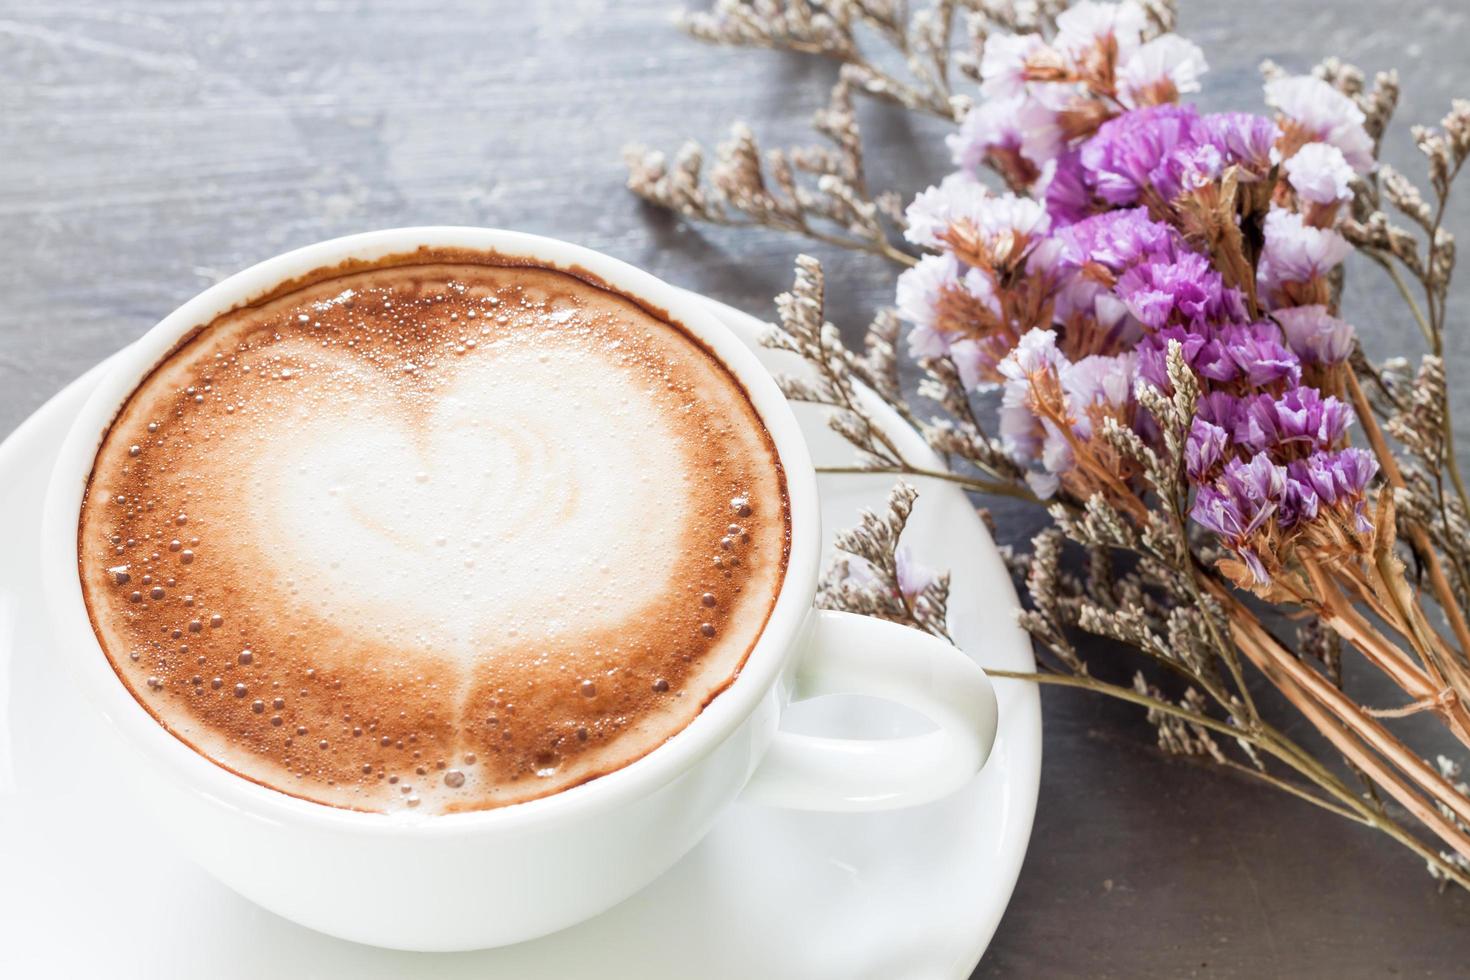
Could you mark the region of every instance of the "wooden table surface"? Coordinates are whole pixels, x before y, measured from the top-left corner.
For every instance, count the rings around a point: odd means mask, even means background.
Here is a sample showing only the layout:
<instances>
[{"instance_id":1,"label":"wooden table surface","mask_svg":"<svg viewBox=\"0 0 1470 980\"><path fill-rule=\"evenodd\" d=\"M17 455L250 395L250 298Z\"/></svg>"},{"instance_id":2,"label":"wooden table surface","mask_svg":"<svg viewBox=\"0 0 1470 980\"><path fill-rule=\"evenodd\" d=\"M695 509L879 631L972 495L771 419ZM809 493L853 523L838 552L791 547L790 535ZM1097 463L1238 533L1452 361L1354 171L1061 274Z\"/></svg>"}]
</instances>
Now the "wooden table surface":
<instances>
[{"instance_id":1,"label":"wooden table surface","mask_svg":"<svg viewBox=\"0 0 1470 980\"><path fill-rule=\"evenodd\" d=\"M263 257L328 237L380 227L444 223L501 226L566 238L607 252L764 317L804 242L764 233L689 228L639 204L624 191L620 147L634 139L672 150L688 135L712 141L738 116L771 141L800 139L832 76L828 67L775 53L711 50L669 27L669 0L559 0L542 3L172 0L0 0L0 436L9 431L58 388L208 284ZM1045 691L1045 763L1035 835L1013 902L976 976L1453 976L1470 970L1470 895L1438 893L1420 865L1383 839L1259 786L1162 756L1137 712L1078 693ZM1470 21L1465 0L1241 0L1228 4L1184 1L1183 29L1203 45L1212 67L1203 102L1213 108L1259 106L1257 62L1267 56L1300 71L1329 51L1372 70L1398 66L1405 94L1392 162L1418 172L1404 123L1438 119L1453 94L1470 94L1470 79L1460 78ZM867 106L875 181L910 193L943 175L942 126ZM1393 291L1369 270L1356 269L1346 307L1374 353L1417 350ZM892 293L892 271L879 261L814 250L828 262L834 320L853 328ZM997 507L1004 542L1022 543L1038 526L1034 514ZM1450 331L1451 376L1470 377L1463 312ZM1470 229L1463 195L1450 223Z\"/></svg>"}]
</instances>

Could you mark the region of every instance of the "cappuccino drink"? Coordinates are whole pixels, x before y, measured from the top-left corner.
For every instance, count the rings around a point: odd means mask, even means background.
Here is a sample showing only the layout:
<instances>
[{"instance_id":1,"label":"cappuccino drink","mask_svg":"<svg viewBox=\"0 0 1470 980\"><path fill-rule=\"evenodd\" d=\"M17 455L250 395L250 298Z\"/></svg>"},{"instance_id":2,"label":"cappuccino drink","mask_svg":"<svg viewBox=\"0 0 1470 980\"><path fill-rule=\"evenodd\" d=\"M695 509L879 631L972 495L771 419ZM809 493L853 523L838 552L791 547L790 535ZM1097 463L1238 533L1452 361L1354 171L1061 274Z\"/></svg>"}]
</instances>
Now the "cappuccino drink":
<instances>
[{"instance_id":1,"label":"cappuccino drink","mask_svg":"<svg viewBox=\"0 0 1470 980\"><path fill-rule=\"evenodd\" d=\"M737 676L773 608L785 571L790 533L784 478L771 440L737 378L668 316L587 277L474 252L428 251L315 272L200 326L140 383L104 435L77 528L79 569L92 626L119 679L159 724L200 754L244 778L302 799L355 810L441 813L499 807L553 794L631 764L682 730Z\"/></svg>"}]
</instances>

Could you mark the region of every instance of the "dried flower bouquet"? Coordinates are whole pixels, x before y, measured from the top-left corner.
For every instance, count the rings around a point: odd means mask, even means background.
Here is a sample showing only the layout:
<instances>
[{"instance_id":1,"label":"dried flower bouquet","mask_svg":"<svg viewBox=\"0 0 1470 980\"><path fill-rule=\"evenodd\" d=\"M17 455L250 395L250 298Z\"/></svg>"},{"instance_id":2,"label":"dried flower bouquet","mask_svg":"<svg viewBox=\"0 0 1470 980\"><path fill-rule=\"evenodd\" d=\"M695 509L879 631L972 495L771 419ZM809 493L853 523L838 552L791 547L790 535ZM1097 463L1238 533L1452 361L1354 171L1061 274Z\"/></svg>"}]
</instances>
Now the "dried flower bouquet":
<instances>
[{"instance_id":1,"label":"dried flower bouquet","mask_svg":"<svg viewBox=\"0 0 1470 980\"><path fill-rule=\"evenodd\" d=\"M1423 859L1435 877L1470 889L1470 800L1451 760L1425 761L1395 719L1424 715L1470 746L1470 496L1456 462L1442 354L1455 240L1442 226L1452 184L1470 154L1470 103L1457 101L1438 127L1412 130L1428 166L1427 192L1377 159L1398 92L1392 72L1373 80L1331 59L1302 77L1265 65L1267 114L1199 112L1180 98L1199 89L1205 56L1175 32L1170 0L1062 3L1057 0L938 0L912 12L903 0L719 0L712 11L683 18L690 34L716 44L777 48L835 59L843 65L829 103L814 119L824 145L766 152L740 124L708 170L693 143L669 161L655 152L629 151L631 189L693 220L771 228L887 257L900 267L894 309L877 313L862 351L849 350L823 315L823 272L803 256L767 342L803 356L814 377L784 382L790 397L830 406L832 424L857 450L855 469L953 481L972 491L1031 500L1052 518L1027 555L1010 555L1029 602L1022 619L1042 651L1038 681L1088 688L1146 707L1163 748L1245 773L1340 816L1383 831ZM841 536L823 601L944 635L948 579L912 559L900 542L915 490L900 483L883 512ZM950 121L955 172L908 203L868 187L853 100L859 92ZM1413 371L1403 358L1372 364L1339 309L1345 257L1354 249L1384 271L1422 332L1425 350ZM907 461L865 411L861 385L901 412L949 462L953 472L932 473ZM1129 644L1163 669L1120 686L1093 677L1076 640L1090 634ZM1246 680L1263 674L1343 760L1288 736L1260 712ZM1343 690L1344 668L1379 670L1403 693L1398 704L1367 707ZM925 374L915 397L899 387L903 351Z\"/></svg>"}]
</instances>

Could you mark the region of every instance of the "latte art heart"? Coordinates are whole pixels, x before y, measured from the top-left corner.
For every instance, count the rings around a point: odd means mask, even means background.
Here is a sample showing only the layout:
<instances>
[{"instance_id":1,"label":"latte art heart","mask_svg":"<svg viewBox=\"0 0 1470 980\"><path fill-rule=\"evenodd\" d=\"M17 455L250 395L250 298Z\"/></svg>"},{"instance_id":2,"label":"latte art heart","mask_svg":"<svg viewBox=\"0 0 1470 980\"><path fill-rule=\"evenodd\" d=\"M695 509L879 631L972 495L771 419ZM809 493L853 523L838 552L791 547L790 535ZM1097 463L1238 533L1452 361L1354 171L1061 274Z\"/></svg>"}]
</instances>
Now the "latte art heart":
<instances>
[{"instance_id":1,"label":"latte art heart","mask_svg":"<svg viewBox=\"0 0 1470 980\"><path fill-rule=\"evenodd\" d=\"M495 643L496 633L558 635L568 630L613 627L637 614L647 595L668 593L679 560L688 508L681 433L649 403L635 376L609 370L604 354L549 342L481 351L438 367L440 385L430 406L403 405L370 385L353 397L348 417L308 411L272 440L269 454L244 453L237 493L250 502L231 549L256 547L279 575L293 579L298 616L312 615L314 603L372 628L404 653L451 654L470 664ZM316 371L345 376L322 362Z\"/></svg>"},{"instance_id":2,"label":"latte art heart","mask_svg":"<svg viewBox=\"0 0 1470 980\"><path fill-rule=\"evenodd\" d=\"M163 363L130 398L100 448L79 526L79 565L93 626L120 678L161 724L209 759L264 785L333 806L424 813L501 806L557 792L632 762L678 732L735 676L762 628L783 578L789 530L782 476L768 437L737 380L683 331L618 295L559 271L496 266L493 256L418 255L312 282L216 319Z\"/></svg>"}]
</instances>

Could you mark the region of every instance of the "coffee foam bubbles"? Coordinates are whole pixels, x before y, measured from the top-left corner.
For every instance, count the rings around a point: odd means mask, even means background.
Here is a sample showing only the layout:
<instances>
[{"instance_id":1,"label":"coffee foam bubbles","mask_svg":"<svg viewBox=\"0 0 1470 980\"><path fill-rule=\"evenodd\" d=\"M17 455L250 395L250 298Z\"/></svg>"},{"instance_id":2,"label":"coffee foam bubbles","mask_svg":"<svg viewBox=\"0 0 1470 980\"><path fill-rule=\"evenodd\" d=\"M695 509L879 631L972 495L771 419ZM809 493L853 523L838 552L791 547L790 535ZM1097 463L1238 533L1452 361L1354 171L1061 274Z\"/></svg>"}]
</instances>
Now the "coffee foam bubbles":
<instances>
[{"instance_id":1,"label":"coffee foam bubbles","mask_svg":"<svg viewBox=\"0 0 1470 980\"><path fill-rule=\"evenodd\" d=\"M162 724L208 758L265 785L336 806L420 813L499 806L553 793L629 763L681 729L731 680L758 636L784 575L788 529L782 477L769 440L737 382L688 336L622 298L560 273L454 262L370 270L334 278L220 318L161 366L124 407L100 450L78 532L83 587L98 635L121 680Z\"/></svg>"}]
</instances>

